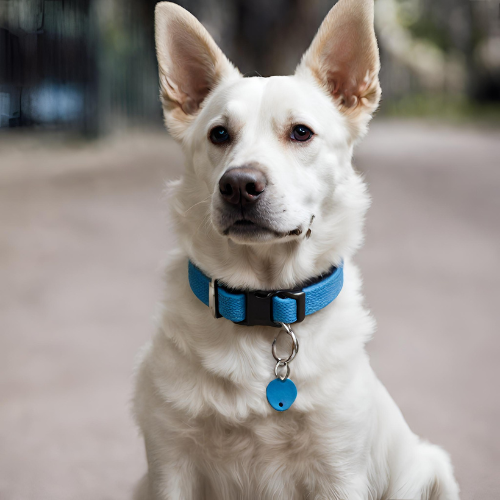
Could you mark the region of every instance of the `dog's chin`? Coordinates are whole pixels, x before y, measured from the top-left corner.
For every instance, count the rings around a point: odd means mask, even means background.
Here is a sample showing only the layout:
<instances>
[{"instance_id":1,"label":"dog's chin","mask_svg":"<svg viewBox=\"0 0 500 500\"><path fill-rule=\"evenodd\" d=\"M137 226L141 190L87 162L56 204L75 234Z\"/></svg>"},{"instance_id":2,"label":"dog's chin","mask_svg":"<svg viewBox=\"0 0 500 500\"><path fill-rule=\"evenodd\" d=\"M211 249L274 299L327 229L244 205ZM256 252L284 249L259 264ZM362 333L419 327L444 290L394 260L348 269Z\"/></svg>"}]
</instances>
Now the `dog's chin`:
<instances>
[{"instance_id":1,"label":"dog's chin","mask_svg":"<svg viewBox=\"0 0 500 500\"><path fill-rule=\"evenodd\" d=\"M302 230L299 228L289 231L280 231L245 219L236 221L230 226L223 230L222 234L237 243L244 244L250 244L269 243L287 241L291 239L295 239L302 234Z\"/></svg>"}]
</instances>

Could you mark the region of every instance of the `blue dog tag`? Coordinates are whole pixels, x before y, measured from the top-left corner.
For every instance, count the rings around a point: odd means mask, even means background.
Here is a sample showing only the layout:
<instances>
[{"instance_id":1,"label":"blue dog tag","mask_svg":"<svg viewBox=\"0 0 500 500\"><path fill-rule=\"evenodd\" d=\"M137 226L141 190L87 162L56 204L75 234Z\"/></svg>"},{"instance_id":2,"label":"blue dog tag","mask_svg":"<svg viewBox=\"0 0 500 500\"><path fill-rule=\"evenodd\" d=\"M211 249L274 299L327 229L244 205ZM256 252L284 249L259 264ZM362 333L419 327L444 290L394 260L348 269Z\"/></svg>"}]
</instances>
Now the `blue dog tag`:
<instances>
[{"instance_id":1,"label":"blue dog tag","mask_svg":"<svg viewBox=\"0 0 500 500\"><path fill-rule=\"evenodd\" d=\"M287 378L283 381L277 378L268 384L266 391L267 399L270 405L277 411L284 411L290 408L297 396L297 389L293 381Z\"/></svg>"}]
</instances>

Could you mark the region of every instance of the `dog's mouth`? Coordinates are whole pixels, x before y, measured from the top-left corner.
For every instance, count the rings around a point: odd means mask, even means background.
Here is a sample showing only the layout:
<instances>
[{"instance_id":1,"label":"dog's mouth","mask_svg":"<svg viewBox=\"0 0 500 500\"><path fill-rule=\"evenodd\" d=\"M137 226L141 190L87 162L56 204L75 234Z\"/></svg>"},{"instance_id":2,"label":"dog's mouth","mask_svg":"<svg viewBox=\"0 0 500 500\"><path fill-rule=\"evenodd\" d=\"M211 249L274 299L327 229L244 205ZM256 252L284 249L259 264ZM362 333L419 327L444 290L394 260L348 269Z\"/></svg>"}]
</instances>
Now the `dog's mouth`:
<instances>
[{"instance_id":1,"label":"dog's mouth","mask_svg":"<svg viewBox=\"0 0 500 500\"><path fill-rule=\"evenodd\" d=\"M302 229L299 227L290 231L278 231L260 223L247 219L238 219L233 223L224 231L224 235L241 239L259 239L259 240L275 238L283 238L287 236L298 236L302 233Z\"/></svg>"},{"instance_id":2,"label":"dog's mouth","mask_svg":"<svg viewBox=\"0 0 500 500\"><path fill-rule=\"evenodd\" d=\"M258 224L256 224L252 221L245 219L240 219L242 220L238 220L232 225L239 226L255 226Z\"/></svg>"}]
</instances>

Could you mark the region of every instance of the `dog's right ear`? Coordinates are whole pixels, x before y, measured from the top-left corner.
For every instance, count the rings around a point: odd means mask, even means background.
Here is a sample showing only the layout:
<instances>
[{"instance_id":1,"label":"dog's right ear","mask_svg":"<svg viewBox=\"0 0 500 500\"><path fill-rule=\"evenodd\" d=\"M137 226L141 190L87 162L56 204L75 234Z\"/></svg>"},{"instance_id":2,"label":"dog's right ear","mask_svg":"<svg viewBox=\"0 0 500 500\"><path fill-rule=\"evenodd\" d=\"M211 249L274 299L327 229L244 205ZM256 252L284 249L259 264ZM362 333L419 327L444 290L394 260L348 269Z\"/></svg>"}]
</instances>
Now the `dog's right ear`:
<instances>
[{"instance_id":1,"label":"dog's right ear","mask_svg":"<svg viewBox=\"0 0 500 500\"><path fill-rule=\"evenodd\" d=\"M166 124L174 137L182 140L184 131L197 113L202 103L207 96L223 79L240 77L240 74L228 60L206 30L198 20L183 8L173 3L166 2L156 4L155 13L155 34L156 48L159 71L160 89Z\"/></svg>"}]
</instances>

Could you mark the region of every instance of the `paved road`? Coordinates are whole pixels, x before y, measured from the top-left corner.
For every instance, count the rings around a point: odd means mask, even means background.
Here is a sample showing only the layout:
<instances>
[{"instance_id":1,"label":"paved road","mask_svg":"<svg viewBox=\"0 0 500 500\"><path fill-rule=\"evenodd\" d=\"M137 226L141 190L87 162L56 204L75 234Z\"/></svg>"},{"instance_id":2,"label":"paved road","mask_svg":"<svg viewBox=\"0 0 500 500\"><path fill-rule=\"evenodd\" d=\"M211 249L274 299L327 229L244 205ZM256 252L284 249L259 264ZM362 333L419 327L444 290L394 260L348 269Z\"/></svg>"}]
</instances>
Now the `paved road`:
<instances>
[{"instance_id":1,"label":"paved road","mask_svg":"<svg viewBox=\"0 0 500 500\"><path fill-rule=\"evenodd\" d=\"M181 153L165 135L129 136L87 146L40 146L37 141L1 141L0 192L0 500L124 500L145 467L142 446L130 416L131 369L136 352L153 331L151 316L161 290L161 263L174 241L162 197L163 182L181 174ZM385 122L378 119L356 155L356 164L366 175L374 200L368 220L366 244L358 259L364 273L367 298L380 327L369 347L374 367L417 433L446 447L452 455L465 500L497 500L500 496L499 306L500 206L500 134L496 131L450 128L412 122Z\"/></svg>"}]
</instances>

